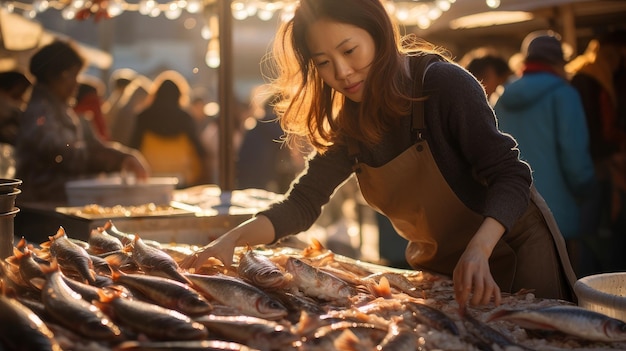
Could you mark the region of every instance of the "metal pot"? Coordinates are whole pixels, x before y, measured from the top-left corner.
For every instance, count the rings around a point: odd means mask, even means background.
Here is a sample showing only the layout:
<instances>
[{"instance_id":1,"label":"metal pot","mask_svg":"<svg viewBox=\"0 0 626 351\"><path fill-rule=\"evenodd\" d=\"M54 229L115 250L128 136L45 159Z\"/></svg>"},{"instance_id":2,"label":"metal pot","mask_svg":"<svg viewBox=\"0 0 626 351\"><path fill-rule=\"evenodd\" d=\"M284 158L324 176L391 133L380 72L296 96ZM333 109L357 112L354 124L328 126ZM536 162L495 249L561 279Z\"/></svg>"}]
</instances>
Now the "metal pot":
<instances>
[{"instance_id":1,"label":"metal pot","mask_svg":"<svg viewBox=\"0 0 626 351\"><path fill-rule=\"evenodd\" d=\"M13 254L14 240L14 218L19 211L19 208L14 208L13 210L5 213L0 213L0 259L7 258Z\"/></svg>"},{"instance_id":2,"label":"metal pot","mask_svg":"<svg viewBox=\"0 0 626 351\"><path fill-rule=\"evenodd\" d=\"M10 193L14 191L22 184L22 180L18 179L12 179L0 178L0 194L5 194Z\"/></svg>"},{"instance_id":3,"label":"metal pot","mask_svg":"<svg viewBox=\"0 0 626 351\"><path fill-rule=\"evenodd\" d=\"M6 213L11 211L14 209L17 196L21 193L21 189L14 189L14 191L9 193L0 193L0 213Z\"/></svg>"}]
</instances>

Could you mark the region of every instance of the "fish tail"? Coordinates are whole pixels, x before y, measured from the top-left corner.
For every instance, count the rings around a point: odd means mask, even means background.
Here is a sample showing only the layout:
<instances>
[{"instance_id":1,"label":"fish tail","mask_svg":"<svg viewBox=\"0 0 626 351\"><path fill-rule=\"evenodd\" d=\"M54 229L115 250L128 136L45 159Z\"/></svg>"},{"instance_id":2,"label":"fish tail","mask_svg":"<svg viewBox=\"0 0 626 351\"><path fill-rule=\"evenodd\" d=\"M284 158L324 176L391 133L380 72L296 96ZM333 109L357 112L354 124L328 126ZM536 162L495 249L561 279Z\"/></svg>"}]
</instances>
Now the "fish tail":
<instances>
[{"instance_id":1,"label":"fish tail","mask_svg":"<svg viewBox=\"0 0 626 351\"><path fill-rule=\"evenodd\" d=\"M27 247L27 243L25 238L22 236L18 242L15 246L19 249L25 248Z\"/></svg>"},{"instance_id":2,"label":"fish tail","mask_svg":"<svg viewBox=\"0 0 626 351\"><path fill-rule=\"evenodd\" d=\"M503 309L496 311L489 316L486 320L488 322L496 321L498 320L506 317L509 316L515 312L515 311Z\"/></svg>"},{"instance_id":3,"label":"fish tail","mask_svg":"<svg viewBox=\"0 0 626 351\"><path fill-rule=\"evenodd\" d=\"M371 294L377 297L382 297L387 299L392 297L391 291L391 287L387 278L383 276L379 281L378 283L374 282L370 284L368 284L368 289Z\"/></svg>"}]
</instances>

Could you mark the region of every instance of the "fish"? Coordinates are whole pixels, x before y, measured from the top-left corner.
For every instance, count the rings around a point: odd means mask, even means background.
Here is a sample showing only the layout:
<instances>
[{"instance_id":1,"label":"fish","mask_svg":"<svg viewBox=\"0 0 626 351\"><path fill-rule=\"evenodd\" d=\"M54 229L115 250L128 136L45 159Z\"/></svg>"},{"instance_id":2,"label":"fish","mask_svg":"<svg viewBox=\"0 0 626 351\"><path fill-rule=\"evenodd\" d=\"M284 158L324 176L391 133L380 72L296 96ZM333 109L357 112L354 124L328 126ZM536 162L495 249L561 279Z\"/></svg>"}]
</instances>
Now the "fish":
<instances>
[{"instance_id":1,"label":"fish","mask_svg":"<svg viewBox=\"0 0 626 351\"><path fill-rule=\"evenodd\" d=\"M83 299L84 300L91 303L92 301L97 300L99 296L98 292L101 288L80 282L76 280L70 278L63 275L60 275L65 283L72 290L80 294Z\"/></svg>"},{"instance_id":2,"label":"fish","mask_svg":"<svg viewBox=\"0 0 626 351\"><path fill-rule=\"evenodd\" d=\"M440 310L421 302L405 299L403 302L407 309L413 313L413 315L417 320L426 325L440 331L446 331L456 336L461 335L458 328L453 319Z\"/></svg>"},{"instance_id":3,"label":"fish","mask_svg":"<svg viewBox=\"0 0 626 351\"><path fill-rule=\"evenodd\" d=\"M84 248L77 244L68 237L63 227L60 227L54 236L49 236L49 242L45 243L51 256L56 258L59 265L64 269L71 269L78 273L84 280L91 284L95 283L96 278L92 261L89 254Z\"/></svg>"},{"instance_id":4,"label":"fish","mask_svg":"<svg viewBox=\"0 0 626 351\"><path fill-rule=\"evenodd\" d=\"M375 349L378 351L415 351L418 347L418 335L411 330L405 327L404 328L395 323L392 323L386 336Z\"/></svg>"},{"instance_id":5,"label":"fish","mask_svg":"<svg viewBox=\"0 0 626 351\"><path fill-rule=\"evenodd\" d=\"M170 309L144 301L125 297L117 291L109 290L106 291L102 290L99 293L99 300L94 302L95 305L114 318L118 323L135 331L144 334L150 338L157 340L201 340L208 337L208 331L202 324L195 322L188 316L175 310Z\"/></svg>"},{"instance_id":6,"label":"fish","mask_svg":"<svg viewBox=\"0 0 626 351\"><path fill-rule=\"evenodd\" d=\"M110 252L118 251L123 249L124 245L119 238L110 234L102 227L97 227L99 228L92 229L88 238L89 252L93 255L97 255Z\"/></svg>"},{"instance_id":7,"label":"fish","mask_svg":"<svg viewBox=\"0 0 626 351\"><path fill-rule=\"evenodd\" d=\"M246 252L240 256L237 271L240 277L254 285L263 288L275 289L285 286L291 278L291 276L286 274L283 270L266 256L255 253L253 249L248 248Z\"/></svg>"},{"instance_id":8,"label":"fish","mask_svg":"<svg viewBox=\"0 0 626 351\"><path fill-rule=\"evenodd\" d=\"M519 309L508 310L504 309L494 312L488 319L488 321L506 320L527 329L535 329L553 331L559 331L563 333L588 340L608 342L626 341L626 323L618 319L610 317L604 314L576 306L551 306L535 309Z\"/></svg>"},{"instance_id":9,"label":"fish","mask_svg":"<svg viewBox=\"0 0 626 351\"><path fill-rule=\"evenodd\" d=\"M131 251L133 260L143 271L149 274L170 278L185 284L189 283L188 279L183 275L182 275L180 267L174 259L160 249L148 245L137 235L135 235L129 250Z\"/></svg>"},{"instance_id":10,"label":"fish","mask_svg":"<svg viewBox=\"0 0 626 351\"><path fill-rule=\"evenodd\" d=\"M521 350L526 350L530 351L530 349L516 343L508 337L490 326L486 323L474 317L469 311L465 311L462 315L462 320L467 332L465 338L475 345L481 350L494 350L493 345L496 345L500 348L505 349L511 347L517 347Z\"/></svg>"},{"instance_id":11,"label":"fish","mask_svg":"<svg viewBox=\"0 0 626 351\"><path fill-rule=\"evenodd\" d=\"M254 348L261 350L273 350L289 348L292 344L300 339L289 327L283 324L261 318L249 316L230 316L206 315L194 319L195 321L203 324L213 333L227 340L245 344Z\"/></svg>"},{"instance_id":12,"label":"fish","mask_svg":"<svg viewBox=\"0 0 626 351\"><path fill-rule=\"evenodd\" d=\"M74 291L65 283L55 258L53 258L50 268L43 268L46 278L45 282L41 288L41 299L48 313L60 324L88 338L96 340L117 340L121 335L121 330L117 325L96 306L84 300L81 295Z\"/></svg>"},{"instance_id":13,"label":"fish","mask_svg":"<svg viewBox=\"0 0 626 351\"><path fill-rule=\"evenodd\" d=\"M370 275L364 278L365 281L370 280L379 281L384 278L386 279L391 286L412 297L417 298L423 298L423 291L418 291L416 286L404 275L399 273L389 272L378 272Z\"/></svg>"},{"instance_id":14,"label":"fish","mask_svg":"<svg viewBox=\"0 0 626 351\"><path fill-rule=\"evenodd\" d=\"M96 275L105 275L110 276L112 272L109 264L106 260L106 259L96 255L90 254L90 258L92 262Z\"/></svg>"},{"instance_id":15,"label":"fish","mask_svg":"<svg viewBox=\"0 0 626 351\"><path fill-rule=\"evenodd\" d=\"M172 279L163 277L134 273L127 274L115 269L112 278L115 283L120 284L140 293L152 301L164 307L176 310L188 315L199 315L209 313L213 308L209 301L197 291L188 285Z\"/></svg>"},{"instance_id":16,"label":"fish","mask_svg":"<svg viewBox=\"0 0 626 351\"><path fill-rule=\"evenodd\" d=\"M380 328L371 324L365 323L357 323L349 321L341 321L323 326L314 331L313 335L304 335L302 345L299 350L307 351L320 350L335 350L335 342L346 342L340 340L345 337L346 330L354 334L357 339L365 341L370 345L378 345L384 338L387 334L387 329ZM375 347L370 349L375 351Z\"/></svg>"},{"instance_id":17,"label":"fish","mask_svg":"<svg viewBox=\"0 0 626 351\"><path fill-rule=\"evenodd\" d=\"M112 236L117 237L121 241L124 246L131 244L135 238L135 234L127 233L118 229L111 220L110 220L105 223L103 227L103 231ZM156 248L160 249L162 245L158 241L142 239L146 245Z\"/></svg>"},{"instance_id":18,"label":"fish","mask_svg":"<svg viewBox=\"0 0 626 351\"><path fill-rule=\"evenodd\" d=\"M0 296L0 349L5 350L26 350L49 351L62 351L62 347L55 339L54 333L50 329L42 320L39 316L16 299L7 295L3 283L2 288L3 292Z\"/></svg>"},{"instance_id":19,"label":"fish","mask_svg":"<svg viewBox=\"0 0 626 351\"><path fill-rule=\"evenodd\" d=\"M287 308L279 301L271 297L260 289L240 279L224 275L209 276L192 273L186 273L185 276L191 281L192 286L209 298L217 301L221 304L233 307L247 315L272 320L277 320L285 317L288 313Z\"/></svg>"},{"instance_id":20,"label":"fish","mask_svg":"<svg viewBox=\"0 0 626 351\"><path fill-rule=\"evenodd\" d=\"M345 302L356 294L356 290L351 285L331 274L314 267L295 257L288 257L286 264L286 270L291 274L293 278L290 283L296 287L304 294L308 296L327 301Z\"/></svg>"},{"instance_id":21,"label":"fish","mask_svg":"<svg viewBox=\"0 0 626 351\"><path fill-rule=\"evenodd\" d=\"M216 340L194 340L190 341L126 341L114 347L112 351L195 351L260 351L239 343Z\"/></svg>"},{"instance_id":22,"label":"fish","mask_svg":"<svg viewBox=\"0 0 626 351\"><path fill-rule=\"evenodd\" d=\"M42 270L40 264L34 259L31 251L25 246L21 252L18 248L14 248L14 254L13 256L19 270L19 274L24 283L28 284L31 287L36 287L31 283L31 279L38 278L45 279L45 275Z\"/></svg>"}]
</instances>

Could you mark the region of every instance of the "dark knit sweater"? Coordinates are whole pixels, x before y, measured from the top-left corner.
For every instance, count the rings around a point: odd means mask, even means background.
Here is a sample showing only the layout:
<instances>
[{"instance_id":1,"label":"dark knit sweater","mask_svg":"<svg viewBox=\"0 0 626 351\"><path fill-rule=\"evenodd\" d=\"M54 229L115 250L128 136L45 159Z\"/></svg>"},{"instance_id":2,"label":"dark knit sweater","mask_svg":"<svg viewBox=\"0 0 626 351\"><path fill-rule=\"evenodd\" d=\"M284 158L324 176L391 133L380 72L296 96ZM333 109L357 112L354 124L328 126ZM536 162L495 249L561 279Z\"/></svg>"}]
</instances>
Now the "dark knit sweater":
<instances>
[{"instance_id":1,"label":"dark knit sweater","mask_svg":"<svg viewBox=\"0 0 626 351\"><path fill-rule=\"evenodd\" d=\"M485 93L480 83L461 67L452 63L436 62L429 67L424 80L424 88L429 97L425 104L425 118L427 130L423 135L429 143L433 156L445 179L462 202L471 209L487 217L493 217L510 230L528 206L530 187L532 179L529 166L519 160L519 152L513 139L509 136L499 132L494 114L486 99ZM269 218L275 228L276 240L308 229L320 215L322 206L328 202L334 190L352 174L352 162L346 146L335 146L322 155L316 153L308 161L307 167L293 183L284 200L259 213ZM360 161L370 166L377 167L389 162L413 144L410 116L406 116L384 138L373 150L361 145Z\"/></svg>"}]
</instances>

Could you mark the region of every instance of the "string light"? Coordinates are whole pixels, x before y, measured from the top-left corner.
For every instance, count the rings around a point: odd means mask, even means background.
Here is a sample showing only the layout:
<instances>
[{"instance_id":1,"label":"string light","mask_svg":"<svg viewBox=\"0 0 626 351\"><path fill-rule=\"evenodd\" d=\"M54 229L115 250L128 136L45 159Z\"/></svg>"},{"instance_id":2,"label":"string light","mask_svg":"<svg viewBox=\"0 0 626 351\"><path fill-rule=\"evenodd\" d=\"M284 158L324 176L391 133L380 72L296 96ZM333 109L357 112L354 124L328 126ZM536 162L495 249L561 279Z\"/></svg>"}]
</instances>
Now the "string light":
<instances>
[{"instance_id":1,"label":"string light","mask_svg":"<svg viewBox=\"0 0 626 351\"><path fill-rule=\"evenodd\" d=\"M35 0L30 3L22 2L23 0L1 0L0 5L5 10L11 13L20 13L28 19L34 19L40 13L53 9L60 11L63 18L67 20L84 20L92 17L95 21L116 17L126 12L135 12L152 17L157 17L163 14L166 18L174 20L180 17L184 10L192 14L196 14L206 9L209 17L201 33L202 37L208 41L206 60L208 66L214 68L219 67L219 39L217 14L207 7L215 6L218 0L171 0L163 3L153 0ZM449 10L457 0L384 0L384 5L388 13L399 23L406 26L415 26L422 29L427 29L445 12ZM254 17L267 21L277 17L283 22L292 19L299 0L231 0L231 12L234 19L243 20ZM486 0L486 4L491 8L496 8L500 5L500 0Z\"/></svg>"},{"instance_id":2,"label":"string light","mask_svg":"<svg viewBox=\"0 0 626 351\"><path fill-rule=\"evenodd\" d=\"M174 20L180 17L184 11L194 14L198 13L208 6L214 5L218 0L173 0L161 3L156 0L141 0L137 1L127 0L35 0L30 3L22 2L26 0L11 0L2 2L2 7L9 12L19 12L25 17L32 19L51 8L61 11L63 18L69 20L82 20L92 17L96 20L116 17L125 12L138 12L143 15L157 17L163 14L166 18ZM456 0L384 0L385 6L390 14L401 24L409 26L417 26L421 28L426 28L452 6ZM282 22L292 19L298 0L232 0L231 5L231 11L234 19L239 20L256 17L264 21L268 21L278 16ZM499 6L499 0L486 0L492 8L496 2Z\"/></svg>"}]
</instances>

